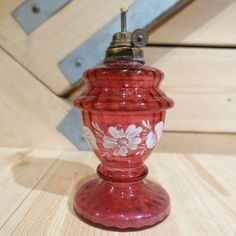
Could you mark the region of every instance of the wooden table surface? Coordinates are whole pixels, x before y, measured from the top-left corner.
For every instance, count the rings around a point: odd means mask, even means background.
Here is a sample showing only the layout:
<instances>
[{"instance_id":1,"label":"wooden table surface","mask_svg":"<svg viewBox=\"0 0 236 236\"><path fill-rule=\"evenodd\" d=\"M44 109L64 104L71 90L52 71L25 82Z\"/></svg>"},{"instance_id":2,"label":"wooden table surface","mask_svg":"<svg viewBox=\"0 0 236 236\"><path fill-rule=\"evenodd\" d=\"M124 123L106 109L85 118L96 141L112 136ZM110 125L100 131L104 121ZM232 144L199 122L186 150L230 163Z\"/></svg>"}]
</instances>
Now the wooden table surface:
<instances>
[{"instance_id":1,"label":"wooden table surface","mask_svg":"<svg viewBox=\"0 0 236 236\"><path fill-rule=\"evenodd\" d=\"M146 163L149 168L149 178L161 183L167 190L171 197L172 212L166 221L151 228L138 231L121 232L117 231L109 231L91 226L78 219L73 212L72 205L74 190L78 183L94 175L98 161L91 152L62 151L58 150L43 150L0 148L0 236L15 235L19 236L28 235L32 236L41 235L79 235L83 236L92 235L106 236L113 235L168 235L172 236L185 235L206 235L223 236L236 235L236 155L230 155L166 153L153 153Z\"/></svg>"}]
</instances>

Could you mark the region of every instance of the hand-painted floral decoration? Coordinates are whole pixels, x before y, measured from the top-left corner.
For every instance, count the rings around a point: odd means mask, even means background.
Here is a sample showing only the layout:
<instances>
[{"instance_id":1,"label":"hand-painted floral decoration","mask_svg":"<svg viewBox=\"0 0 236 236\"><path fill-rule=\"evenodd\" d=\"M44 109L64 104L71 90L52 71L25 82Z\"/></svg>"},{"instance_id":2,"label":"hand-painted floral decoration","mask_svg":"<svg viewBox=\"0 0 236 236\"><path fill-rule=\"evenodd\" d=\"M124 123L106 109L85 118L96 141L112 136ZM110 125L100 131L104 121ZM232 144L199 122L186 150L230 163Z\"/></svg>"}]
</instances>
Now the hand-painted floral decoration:
<instances>
[{"instance_id":1,"label":"hand-painted floral decoration","mask_svg":"<svg viewBox=\"0 0 236 236\"><path fill-rule=\"evenodd\" d=\"M125 157L129 155L129 152L136 155L142 155L146 151L155 147L155 146L160 139L163 129L164 125L163 121L158 123L152 128L149 121L142 120L140 127L134 124L130 124L126 129L122 128L121 125L109 126L107 134L101 129L97 123L92 122L92 126L94 130L94 134L89 127L84 127L86 137L90 145L93 149L97 150L99 143L104 149L103 155L108 157L113 156L118 156Z\"/></svg>"},{"instance_id":2,"label":"hand-painted floral decoration","mask_svg":"<svg viewBox=\"0 0 236 236\"><path fill-rule=\"evenodd\" d=\"M128 154L128 149L132 150L136 150L138 148L138 144L142 143L142 139L137 136L142 132L142 128L141 127L137 127L131 123L125 131L122 129L119 130L115 127L109 127L108 131L110 135L111 136L104 136L103 139L103 147L105 148L112 149L113 155L116 156L127 156Z\"/></svg>"}]
</instances>

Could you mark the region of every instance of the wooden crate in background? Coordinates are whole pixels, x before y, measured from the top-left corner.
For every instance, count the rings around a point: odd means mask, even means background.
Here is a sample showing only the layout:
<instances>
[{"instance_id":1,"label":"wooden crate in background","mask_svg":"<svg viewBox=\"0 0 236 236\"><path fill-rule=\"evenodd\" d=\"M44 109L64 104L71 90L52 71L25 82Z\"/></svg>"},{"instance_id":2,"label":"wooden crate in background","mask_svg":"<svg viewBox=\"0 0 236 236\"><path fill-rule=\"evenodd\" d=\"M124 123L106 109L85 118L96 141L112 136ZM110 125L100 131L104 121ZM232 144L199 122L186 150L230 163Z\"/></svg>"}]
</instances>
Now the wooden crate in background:
<instances>
[{"instance_id":1,"label":"wooden crate in background","mask_svg":"<svg viewBox=\"0 0 236 236\"><path fill-rule=\"evenodd\" d=\"M60 70L58 66L58 63L76 48L82 44L99 29L109 22L115 17L119 15L120 8L123 4L128 6L135 0L112 0L114 1L101 0L97 1L83 0L84 1L76 0L71 1L59 11L32 32L30 34L26 34L25 32L12 16L11 14L14 9L20 6L25 0L16 0L12 3L7 3L7 0L0 0L0 6L3 4L9 6L4 8L0 8L0 45L6 50L23 66L33 73L35 77L41 81L55 93L55 94L62 95L71 89L71 85Z\"/></svg>"},{"instance_id":2,"label":"wooden crate in background","mask_svg":"<svg viewBox=\"0 0 236 236\"><path fill-rule=\"evenodd\" d=\"M124 5L128 6L134 2L130 0L114 1L101 0L97 1L71 1L31 33L27 35L11 14L24 0L18 0L10 1L0 0L0 34L1 58L0 69L1 113L5 115L0 116L0 146L10 146L60 148L75 148L70 142L58 129L72 108L71 102L85 87L76 87L68 93L72 88L68 81L58 67L58 62L119 14L119 8ZM150 33L150 47L144 48L146 63L164 71L166 77L161 86L162 90L175 100L175 107L167 113L166 131L171 132L166 137L174 132L177 140L184 133L213 133L235 133L236 129L236 101L235 92L236 88L235 75L236 52L234 48L235 36L232 23L236 16L234 9L236 5L234 1L210 1L196 0L191 3L174 15L152 29ZM160 150L164 150L166 146L164 142L160 144Z\"/></svg>"}]
</instances>

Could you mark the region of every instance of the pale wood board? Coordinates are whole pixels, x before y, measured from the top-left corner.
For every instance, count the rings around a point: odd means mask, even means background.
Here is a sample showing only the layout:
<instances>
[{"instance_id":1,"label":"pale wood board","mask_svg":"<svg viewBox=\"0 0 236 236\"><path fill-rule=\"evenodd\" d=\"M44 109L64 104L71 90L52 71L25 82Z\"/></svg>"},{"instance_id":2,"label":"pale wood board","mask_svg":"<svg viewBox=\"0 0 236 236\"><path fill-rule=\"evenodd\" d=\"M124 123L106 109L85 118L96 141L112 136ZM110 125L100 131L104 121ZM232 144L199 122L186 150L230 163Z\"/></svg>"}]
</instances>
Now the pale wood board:
<instances>
[{"instance_id":1,"label":"pale wood board","mask_svg":"<svg viewBox=\"0 0 236 236\"><path fill-rule=\"evenodd\" d=\"M164 22L161 26L159 25L154 29L150 35L149 43L160 44L188 44L193 45L198 44L203 45L207 45L236 46L235 22L236 22L236 0L195 0L190 4L168 20Z\"/></svg>"},{"instance_id":2,"label":"pale wood board","mask_svg":"<svg viewBox=\"0 0 236 236\"><path fill-rule=\"evenodd\" d=\"M37 77L41 81L57 94L62 94L72 87L58 67L58 63L70 53L77 48L96 32L113 19L120 14L120 9L123 5L128 6L135 0L115 0L111 1L103 0L95 1L85 0L81 1L77 0L72 1L50 18L34 31L30 35L26 35L25 33L11 15L11 11L23 2L23 0L14 1L14 5L7 0L0 0L0 5L2 4L7 7L0 7L0 45L5 48L8 52Z\"/></svg>"},{"instance_id":3,"label":"pale wood board","mask_svg":"<svg viewBox=\"0 0 236 236\"><path fill-rule=\"evenodd\" d=\"M0 0L0 7L1 5L0 12L0 21L4 20L5 18L9 16L9 13L13 11L15 9L21 4L25 1L23 0L10 0L12 1L6 0Z\"/></svg>"},{"instance_id":4,"label":"pale wood board","mask_svg":"<svg viewBox=\"0 0 236 236\"><path fill-rule=\"evenodd\" d=\"M172 213L164 222L151 228L140 231L120 232L107 231L104 229L95 228L83 222L74 215L72 208L73 195L78 181L82 182L92 177L98 162L96 158L91 152L64 152L60 156L60 152L55 153L49 150L35 150L27 154L24 150L24 159L32 160L22 166L21 161L15 162L9 160L9 167L12 162L11 173L7 170L2 177L7 178L14 183L16 187L11 189L12 199L18 199L19 189L23 189L30 192L18 206L16 210L0 229L0 234L5 236L10 235L79 235L83 236L102 235L156 235L185 236L194 235L201 236L206 235L223 236L228 236L235 235L236 229L236 187L235 183L236 173L236 155L228 155L194 154L169 153L153 153L146 163L150 170L149 178L162 184L167 190L171 197ZM48 161L53 162L45 173L43 177L38 179L37 183L32 186L28 179L37 179L38 172L33 172L38 165L42 167L48 165ZM5 192L6 187L1 184L0 188L2 200L8 207L11 203ZM0 149L1 156L8 154L14 155L14 151L7 149ZM8 214L2 211L1 217L2 219ZM27 179L22 177L23 171L25 175L29 174ZM14 150L18 154L19 150ZM56 155L58 158L55 163Z\"/></svg>"},{"instance_id":5,"label":"pale wood board","mask_svg":"<svg viewBox=\"0 0 236 236\"><path fill-rule=\"evenodd\" d=\"M56 160L56 159L63 151L51 151L43 152L39 150L35 151L31 149L13 149L1 148L0 155L0 184L1 188L0 191L1 195L0 202L0 229L8 219L16 210L19 206L29 194L31 190L39 181L50 168ZM22 186L15 181L16 178L20 182L24 182L26 186ZM41 158L44 158L44 161L41 161ZM8 203L6 205L6 198Z\"/></svg>"},{"instance_id":6,"label":"pale wood board","mask_svg":"<svg viewBox=\"0 0 236 236\"><path fill-rule=\"evenodd\" d=\"M236 83L235 76L236 50L230 49L183 48L161 47L150 47L144 49L146 61L146 63L162 70L165 74L165 78L160 88L170 97L175 101L175 107L167 111L166 122L166 130L171 131L216 132L227 132L231 133L236 132Z\"/></svg>"},{"instance_id":7,"label":"pale wood board","mask_svg":"<svg viewBox=\"0 0 236 236\"><path fill-rule=\"evenodd\" d=\"M68 103L59 98L52 93L43 85L30 74L26 71L10 57L4 51L0 50L0 115L0 146L30 147L59 148L73 149L74 147L56 128L67 114L71 107Z\"/></svg>"},{"instance_id":8,"label":"pale wood board","mask_svg":"<svg viewBox=\"0 0 236 236\"><path fill-rule=\"evenodd\" d=\"M194 133L172 132L164 132L157 146L156 150L160 152L164 152L191 153L195 153L202 154L206 153L213 154L219 154L236 155L236 134L227 134L205 133Z\"/></svg>"}]
</instances>

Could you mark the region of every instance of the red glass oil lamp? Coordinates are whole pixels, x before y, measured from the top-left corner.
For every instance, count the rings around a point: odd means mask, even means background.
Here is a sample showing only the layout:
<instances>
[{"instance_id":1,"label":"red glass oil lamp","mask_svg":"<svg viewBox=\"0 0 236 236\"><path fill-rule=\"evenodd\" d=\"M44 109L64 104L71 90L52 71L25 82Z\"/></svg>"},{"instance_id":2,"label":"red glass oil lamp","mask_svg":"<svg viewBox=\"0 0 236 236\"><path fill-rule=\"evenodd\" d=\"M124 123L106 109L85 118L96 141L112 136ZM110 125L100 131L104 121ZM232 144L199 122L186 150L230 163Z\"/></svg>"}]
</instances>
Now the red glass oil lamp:
<instances>
[{"instance_id":1,"label":"red glass oil lamp","mask_svg":"<svg viewBox=\"0 0 236 236\"><path fill-rule=\"evenodd\" d=\"M83 120L85 135L92 149L101 162L96 171L100 178L96 178L82 185L75 195L74 208L77 214L90 221L108 227L123 228L139 228L155 224L165 219L170 211L170 202L168 194L160 185L145 179L149 170L143 163L151 153L159 140L164 126L165 110L173 106L173 101L166 96L158 87L164 75L160 70L144 65L143 53L140 47L147 43L147 37L146 32L140 29L136 30L132 33L126 32L125 11L121 15L122 31L114 34L113 39L106 52L106 56L103 65L85 71L83 76L87 85L87 91L74 101L74 105L81 109Z\"/></svg>"}]
</instances>

